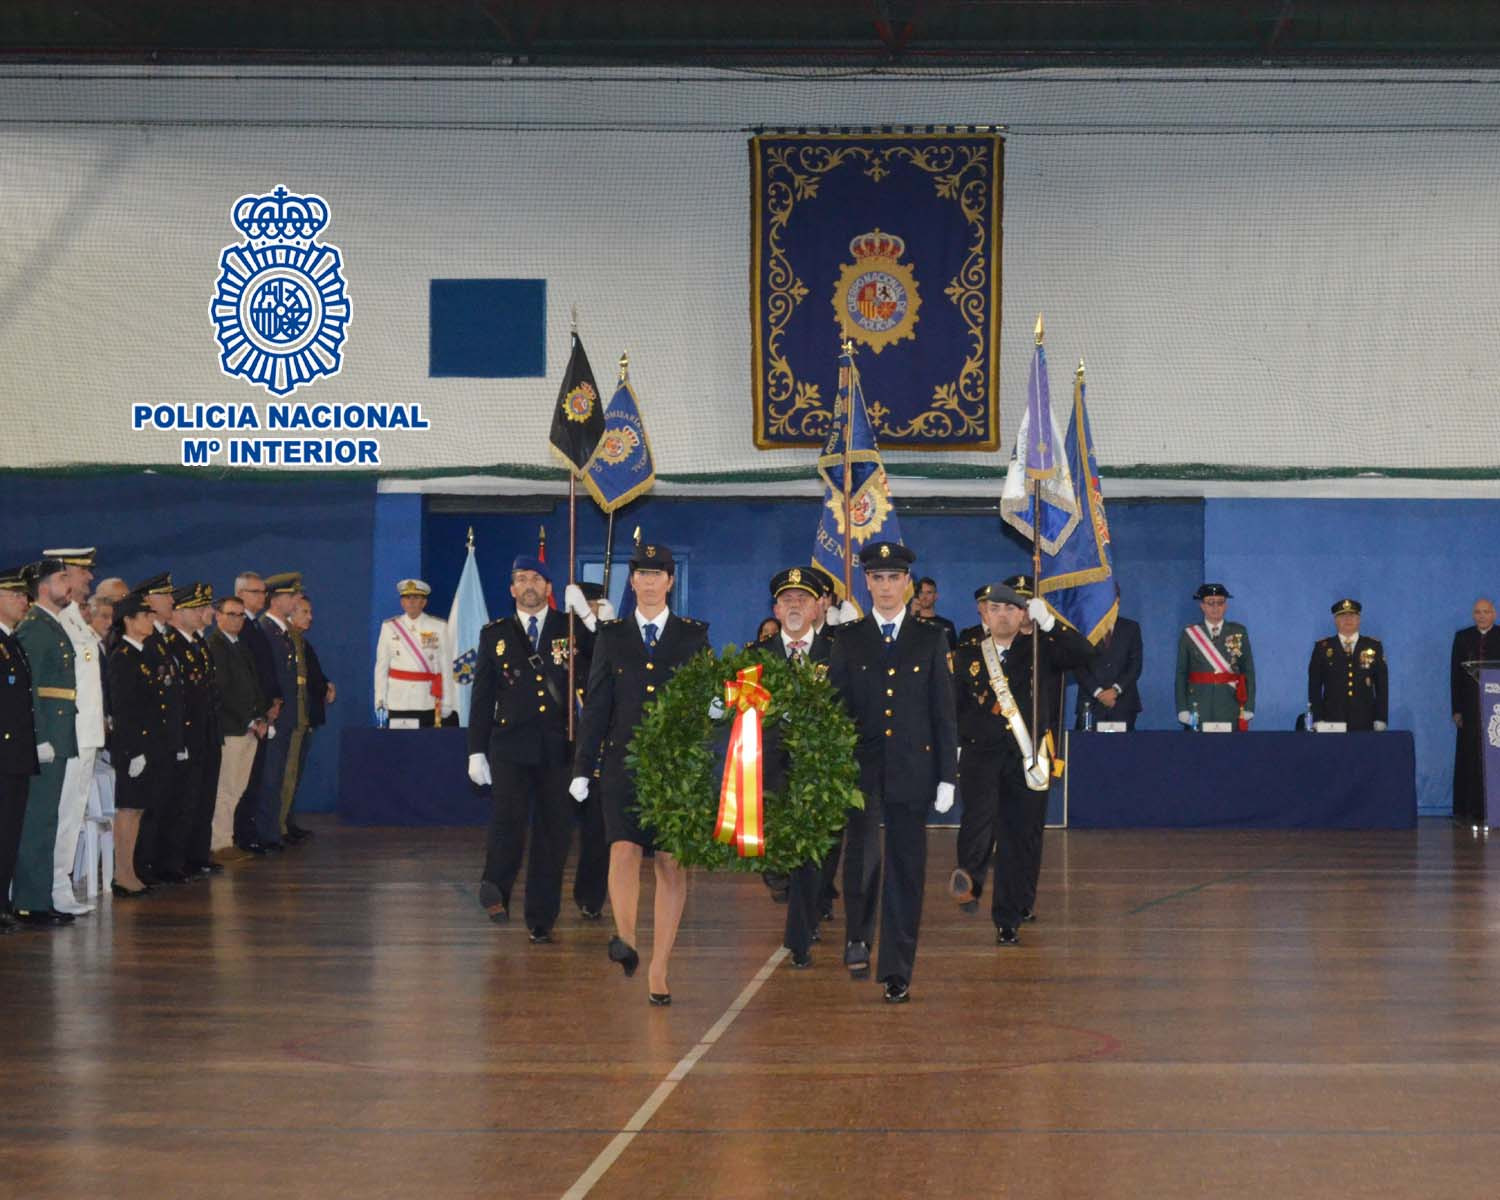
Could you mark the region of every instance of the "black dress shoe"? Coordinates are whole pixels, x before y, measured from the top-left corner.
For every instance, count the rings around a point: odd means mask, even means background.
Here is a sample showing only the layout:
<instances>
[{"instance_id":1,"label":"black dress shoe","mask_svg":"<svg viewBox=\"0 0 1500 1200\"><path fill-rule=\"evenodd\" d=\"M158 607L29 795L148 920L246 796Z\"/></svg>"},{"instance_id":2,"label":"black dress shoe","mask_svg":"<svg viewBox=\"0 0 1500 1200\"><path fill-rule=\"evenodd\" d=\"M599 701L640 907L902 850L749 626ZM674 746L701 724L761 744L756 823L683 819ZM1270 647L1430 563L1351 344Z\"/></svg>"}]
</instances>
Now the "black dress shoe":
<instances>
[{"instance_id":1,"label":"black dress shoe","mask_svg":"<svg viewBox=\"0 0 1500 1200\"><path fill-rule=\"evenodd\" d=\"M978 899L971 899L960 904L960 911L968 915L972 915L978 911Z\"/></svg>"},{"instance_id":2,"label":"black dress shoe","mask_svg":"<svg viewBox=\"0 0 1500 1200\"><path fill-rule=\"evenodd\" d=\"M810 933L810 942L815 943L819 943L821 940L821 935L819 930L815 929Z\"/></svg>"},{"instance_id":3,"label":"black dress shoe","mask_svg":"<svg viewBox=\"0 0 1500 1200\"><path fill-rule=\"evenodd\" d=\"M662 993L648 992L648 999L651 1006L658 1007L670 1006L672 1002L671 993Z\"/></svg>"},{"instance_id":4,"label":"black dress shoe","mask_svg":"<svg viewBox=\"0 0 1500 1200\"><path fill-rule=\"evenodd\" d=\"M224 865L216 860L211 859L201 864L201 869L208 874L218 874L224 872L225 868Z\"/></svg>"},{"instance_id":5,"label":"black dress shoe","mask_svg":"<svg viewBox=\"0 0 1500 1200\"><path fill-rule=\"evenodd\" d=\"M263 843L265 850L273 852L280 852L286 850L286 844L280 840Z\"/></svg>"},{"instance_id":6,"label":"black dress shoe","mask_svg":"<svg viewBox=\"0 0 1500 1200\"><path fill-rule=\"evenodd\" d=\"M828 901L821 904L819 912L820 919L826 921L831 921L833 918L833 905L832 901Z\"/></svg>"},{"instance_id":7,"label":"black dress shoe","mask_svg":"<svg viewBox=\"0 0 1500 1200\"><path fill-rule=\"evenodd\" d=\"M117 882L111 881L111 895L118 898L129 899L138 898L147 894L150 888L143 886L139 889L130 889Z\"/></svg>"},{"instance_id":8,"label":"black dress shoe","mask_svg":"<svg viewBox=\"0 0 1500 1200\"><path fill-rule=\"evenodd\" d=\"M885 1002L893 1004L901 1004L909 1002L909 985L907 981L899 977L891 977L885 982L884 998Z\"/></svg>"},{"instance_id":9,"label":"black dress shoe","mask_svg":"<svg viewBox=\"0 0 1500 1200\"><path fill-rule=\"evenodd\" d=\"M613 936L608 945L608 955L611 961L620 963L624 974L627 978L633 976L639 966L639 956L636 950L617 936Z\"/></svg>"},{"instance_id":10,"label":"black dress shoe","mask_svg":"<svg viewBox=\"0 0 1500 1200\"><path fill-rule=\"evenodd\" d=\"M532 944L549 944L553 941L550 930L540 926L530 929L528 933L529 939Z\"/></svg>"},{"instance_id":11,"label":"black dress shoe","mask_svg":"<svg viewBox=\"0 0 1500 1200\"><path fill-rule=\"evenodd\" d=\"M1033 922L1037 919L1035 913L1029 908L1022 907L1019 914L1021 922Z\"/></svg>"},{"instance_id":12,"label":"black dress shoe","mask_svg":"<svg viewBox=\"0 0 1500 1200\"><path fill-rule=\"evenodd\" d=\"M185 872L174 870L158 870L156 873L157 881L165 884L178 885L188 882L192 877Z\"/></svg>"},{"instance_id":13,"label":"black dress shoe","mask_svg":"<svg viewBox=\"0 0 1500 1200\"><path fill-rule=\"evenodd\" d=\"M1017 930L1009 926L1002 926L997 928L996 942L1000 945L1017 945L1019 940Z\"/></svg>"},{"instance_id":14,"label":"black dress shoe","mask_svg":"<svg viewBox=\"0 0 1500 1200\"><path fill-rule=\"evenodd\" d=\"M247 853L258 856L265 856L268 852L266 846L258 841L250 841L248 842L236 843L239 849Z\"/></svg>"},{"instance_id":15,"label":"black dress shoe","mask_svg":"<svg viewBox=\"0 0 1500 1200\"><path fill-rule=\"evenodd\" d=\"M7 910L0 910L0 935L10 934L15 932L19 929L19 924L14 916Z\"/></svg>"},{"instance_id":16,"label":"black dress shoe","mask_svg":"<svg viewBox=\"0 0 1500 1200\"><path fill-rule=\"evenodd\" d=\"M868 976L870 968L868 944L860 940L847 943L844 955L844 962L852 978L864 978Z\"/></svg>"},{"instance_id":17,"label":"black dress shoe","mask_svg":"<svg viewBox=\"0 0 1500 1200\"><path fill-rule=\"evenodd\" d=\"M805 969L811 966L812 960L810 953L805 951L800 953L792 951L790 956L790 960L793 967L797 969Z\"/></svg>"},{"instance_id":18,"label":"black dress shoe","mask_svg":"<svg viewBox=\"0 0 1500 1200\"><path fill-rule=\"evenodd\" d=\"M149 867L144 868L137 868L135 873L140 882L149 887L161 882L160 874Z\"/></svg>"},{"instance_id":19,"label":"black dress shoe","mask_svg":"<svg viewBox=\"0 0 1500 1200\"><path fill-rule=\"evenodd\" d=\"M17 920L24 925L41 926L65 926L74 923L75 917L71 914L64 913L52 908L36 910L16 910L15 915Z\"/></svg>"},{"instance_id":20,"label":"black dress shoe","mask_svg":"<svg viewBox=\"0 0 1500 1200\"><path fill-rule=\"evenodd\" d=\"M593 909L583 905L579 905L579 913L582 919L592 921L596 921L600 919L602 915L602 909Z\"/></svg>"},{"instance_id":21,"label":"black dress shoe","mask_svg":"<svg viewBox=\"0 0 1500 1200\"><path fill-rule=\"evenodd\" d=\"M497 885L485 879L481 884L478 891L478 899L480 904L486 911L492 921L498 924L508 923L509 919L508 904L507 900Z\"/></svg>"},{"instance_id":22,"label":"black dress shoe","mask_svg":"<svg viewBox=\"0 0 1500 1200\"><path fill-rule=\"evenodd\" d=\"M289 821L287 827L287 835L295 842L301 842L312 838L314 835L313 831L297 825Z\"/></svg>"},{"instance_id":23,"label":"black dress shoe","mask_svg":"<svg viewBox=\"0 0 1500 1200\"><path fill-rule=\"evenodd\" d=\"M202 877L211 873L210 867L207 863L199 862L190 862L186 864L185 869L190 876L197 877Z\"/></svg>"}]
</instances>

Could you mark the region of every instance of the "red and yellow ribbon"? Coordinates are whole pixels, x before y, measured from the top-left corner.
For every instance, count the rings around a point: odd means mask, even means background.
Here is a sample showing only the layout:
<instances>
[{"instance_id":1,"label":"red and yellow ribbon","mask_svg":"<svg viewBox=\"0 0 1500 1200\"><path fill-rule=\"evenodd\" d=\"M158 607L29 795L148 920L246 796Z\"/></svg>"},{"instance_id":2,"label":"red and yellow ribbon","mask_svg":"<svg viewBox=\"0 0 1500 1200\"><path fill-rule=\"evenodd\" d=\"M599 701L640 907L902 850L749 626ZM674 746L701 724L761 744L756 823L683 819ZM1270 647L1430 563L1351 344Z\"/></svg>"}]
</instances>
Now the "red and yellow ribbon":
<instances>
[{"instance_id":1,"label":"red and yellow ribbon","mask_svg":"<svg viewBox=\"0 0 1500 1200\"><path fill-rule=\"evenodd\" d=\"M762 666L758 664L738 672L736 679L724 682L726 707L736 710L727 752L714 839L721 843L734 843L741 857L756 857L764 854L762 769L763 759L761 715L769 705L772 696L761 684Z\"/></svg>"}]
</instances>

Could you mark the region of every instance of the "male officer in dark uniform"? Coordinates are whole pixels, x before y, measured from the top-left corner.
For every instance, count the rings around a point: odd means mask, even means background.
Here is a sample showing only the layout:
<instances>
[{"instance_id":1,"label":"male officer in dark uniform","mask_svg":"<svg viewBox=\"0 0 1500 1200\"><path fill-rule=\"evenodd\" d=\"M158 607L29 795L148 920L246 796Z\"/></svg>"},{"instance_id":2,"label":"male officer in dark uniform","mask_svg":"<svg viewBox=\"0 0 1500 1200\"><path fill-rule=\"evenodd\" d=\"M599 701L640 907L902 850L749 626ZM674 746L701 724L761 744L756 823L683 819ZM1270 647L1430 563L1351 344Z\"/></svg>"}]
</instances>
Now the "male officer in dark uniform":
<instances>
[{"instance_id":1,"label":"male officer in dark uniform","mask_svg":"<svg viewBox=\"0 0 1500 1200\"><path fill-rule=\"evenodd\" d=\"M184 735L189 757L186 763L188 784L185 799L180 868L174 851L170 864L193 878L213 873L216 865L211 860L212 821L222 756L222 736L217 713L214 661L202 634L213 599L212 587L202 581L174 589L174 608L171 618L174 654L183 667Z\"/></svg>"},{"instance_id":2,"label":"male officer in dark uniform","mask_svg":"<svg viewBox=\"0 0 1500 1200\"><path fill-rule=\"evenodd\" d=\"M854 721L858 736L856 751L865 808L850 810L844 868L847 939L844 962L855 979L867 975L877 901L882 909L877 978L885 984L885 999L894 1004L908 1001L919 930L927 848L926 813L929 805L944 813L952 808L957 761L955 702L945 632L939 627L908 616L905 599L914 552L899 544L877 541L862 548L861 561L872 598L871 613L840 628L830 660L829 677ZM880 838L882 817L886 827L883 886Z\"/></svg>"},{"instance_id":3,"label":"male officer in dark uniform","mask_svg":"<svg viewBox=\"0 0 1500 1200\"><path fill-rule=\"evenodd\" d=\"M18 920L35 926L72 924L74 917L56 909L53 902L53 868L59 808L68 760L77 754L76 717L76 682L73 644L58 615L70 599L66 564L55 558L44 558L28 569L27 575L35 600L16 628L15 639L28 660L31 676L39 776L30 782L14 881L14 906Z\"/></svg>"},{"instance_id":4,"label":"male officer in dark uniform","mask_svg":"<svg viewBox=\"0 0 1500 1200\"><path fill-rule=\"evenodd\" d=\"M526 851L528 821L533 826L525 889L525 920L532 943L548 943L560 908L563 871L571 834L572 802L569 796L568 688L569 620L563 611L547 607L549 577L544 563L524 553L512 561L510 590L516 610L484 626L478 646L467 738L470 778L479 786L490 784L494 801L479 899L493 921L508 921L511 891ZM581 620L573 625L581 650L589 636Z\"/></svg>"},{"instance_id":5,"label":"male officer in dark uniform","mask_svg":"<svg viewBox=\"0 0 1500 1200\"><path fill-rule=\"evenodd\" d=\"M284 849L281 830L282 789L288 767L293 734L304 716L298 690L305 691L305 675L299 681L296 648L288 618L296 598L302 591L301 572L283 572L266 576L267 607L257 621L269 645L277 690L284 702L272 721L271 732L265 742L265 756L261 763L254 815L254 827L258 845L272 851Z\"/></svg>"},{"instance_id":6,"label":"male officer in dark uniform","mask_svg":"<svg viewBox=\"0 0 1500 1200\"><path fill-rule=\"evenodd\" d=\"M183 862L190 818L193 762L188 737L192 715L187 708L183 640L170 623L175 606L175 590L169 573L162 573L139 584L133 592L143 599L153 617L153 631L144 644L164 718L167 755L158 769L160 776L151 805L143 815L135 858L138 876L145 883L183 883L189 880Z\"/></svg>"},{"instance_id":7,"label":"male officer in dark uniform","mask_svg":"<svg viewBox=\"0 0 1500 1200\"><path fill-rule=\"evenodd\" d=\"M1486 803L1482 757L1487 733L1478 681L1463 665L1468 662L1500 659L1500 626L1496 626L1496 609L1490 597L1479 597L1472 607L1473 624L1457 631L1453 638L1450 655L1450 687L1452 720L1456 728L1452 818L1459 824L1472 826L1477 831L1480 825L1490 823Z\"/></svg>"},{"instance_id":8,"label":"male officer in dark uniform","mask_svg":"<svg viewBox=\"0 0 1500 1200\"><path fill-rule=\"evenodd\" d=\"M28 588L21 566L0 570L0 935L12 933L19 927L8 901L22 834L29 782L39 773L30 669L26 655L13 634L29 608Z\"/></svg>"},{"instance_id":9,"label":"male officer in dark uniform","mask_svg":"<svg viewBox=\"0 0 1500 1200\"><path fill-rule=\"evenodd\" d=\"M625 764L626 751L644 710L679 667L708 646L706 623L672 613L667 602L675 580L675 561L669 546L646 542L635 547L631 560L631 585L635 595L635 610L628 618L598 623L585 700L579 724L570 793L580 804L588 798L597 766L610 854L609 895L617 932L609 944L609 956L630 976L640 959L634 945L642 858L654 845L651 833L641 827L635 802L634 781ZM673 856L661 851L655 852L654 947L649 983L652 1004L670 1004L666 973L686 897L686 873Z\"/></svg>"},{"instance_id":10,"label":"male officer in dark uniform","mask_svg":"<svg viewBox=\"0 0 1500 1200\"><path fill-rule=\"evenodd\" d=\"M1094 655L1094 647L1080 634L1057 619L1043 600L1029 599L1002 582L988 585L983 603L987 637L963 644L957 654L958 720L962 742L961 779L965 801L957 843L958 864L950 880L950 892L966 907L978 900L991 855L996 859L996 878L991 908L999 945L1016 944L1018 924L1031 916L1039 875L1050 771L1047 761L1030 762L1037 740L1053 740L1047 758L1055 757L1057 712L1065 670L1085 665ZM1037 733L1032 731L1033 638L1041 638ZM1033 625L1032 633L1022 630L1027 617ZM1028 784L1028 764L1035 775Z\"/></svg>"},{"instance_id":11,"label":"male officer in dark uniform","mask_svg":"<svg viewBox=\"0 0 1500 1200\"><path fill-rule=\"evenodd\" d=\"M810 568L792 567L779 572L770 582L774 613L780 623L780 632L756 643L756 650L797 663L828 663L833 639L812 628L819 601L820 586ZM817 938L822 875L821 862L810 861L786 876L762 875L768 886L784 888L788 906L784 938L795 968L810 966L810 944ZM789 763L775 728L767 728L765 737L763 786L766 792L779 792L785 788Z\"/></svg>"},{"instance_id":12,"label":"male officer in dark uniform","mask_svg":"<svg viewBox=\"0 0 1500 1200\"><path fill-rule=\"evenodd\" d=\"M1342 598L1331 607L1337 630L1336 636L1321 639L1314 645L1308 668L1308 700L1315 722L1344 722L1348 731L1384 731L1388 720L1388 674L1382 643L1360 634L1362 607L1356 599Z\"/></svg>"}]
</instances>

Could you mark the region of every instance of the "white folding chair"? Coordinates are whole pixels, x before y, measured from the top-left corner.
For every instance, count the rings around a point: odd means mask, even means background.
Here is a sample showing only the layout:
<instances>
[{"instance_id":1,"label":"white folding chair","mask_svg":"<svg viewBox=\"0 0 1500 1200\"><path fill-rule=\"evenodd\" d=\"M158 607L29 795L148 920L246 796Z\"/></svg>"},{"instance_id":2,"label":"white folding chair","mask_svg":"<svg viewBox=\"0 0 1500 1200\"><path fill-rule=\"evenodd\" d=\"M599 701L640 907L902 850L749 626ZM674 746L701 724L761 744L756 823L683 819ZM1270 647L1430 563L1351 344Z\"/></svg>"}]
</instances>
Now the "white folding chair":
<instances>
[{"instance_id":1,"label":"white folding chair","mask_svg":"<svg viewBox=\"0 0 1500 1200\"><path fill-rule=\"evenodd\" d=\"M87 899L94 899L102 888L107 890L113 882L113 832L115 777L113 768L101 755L97 760L90 788L73 871L74 880L83 879Z\"/></svg>"}]
</instances>

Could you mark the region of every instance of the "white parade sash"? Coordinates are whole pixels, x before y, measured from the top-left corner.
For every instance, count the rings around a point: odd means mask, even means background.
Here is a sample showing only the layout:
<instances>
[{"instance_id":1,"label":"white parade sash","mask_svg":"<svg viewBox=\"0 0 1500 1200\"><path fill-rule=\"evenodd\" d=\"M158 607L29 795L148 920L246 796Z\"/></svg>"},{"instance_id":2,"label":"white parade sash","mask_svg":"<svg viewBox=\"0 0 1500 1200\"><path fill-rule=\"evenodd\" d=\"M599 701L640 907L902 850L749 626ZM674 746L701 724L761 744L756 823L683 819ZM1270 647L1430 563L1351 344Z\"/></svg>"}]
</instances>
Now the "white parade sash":
<instances>
[{"instance_id":1,"label":"white parade sash","mask_svg":"<svg viewBox=\"0 0 1500 1200\"><path fill-rule=\"evenodd\" d=\"M998 649L991 638L985 638L981 645L981 649L993 693L1018 745L1025 766L1024 773L1028 788L1035 791L1049 790L1051 779L1051 765L1045 744L1034 756L1032 741L1019 708L1004 673Z\"/></svg>"},{"instance_id":2,"label":"white parade sash","mask_svg":"<svg viewBox=\"0 0 1500 1200\"><path fill-rule=\"evenodd\" d=\"M1186 628L1186 633L1194 645L1206 659L1214 673L1236 674L1220 650L1211 641L1204 626L1194 625Z\"/></svg>"}]
</instances>

